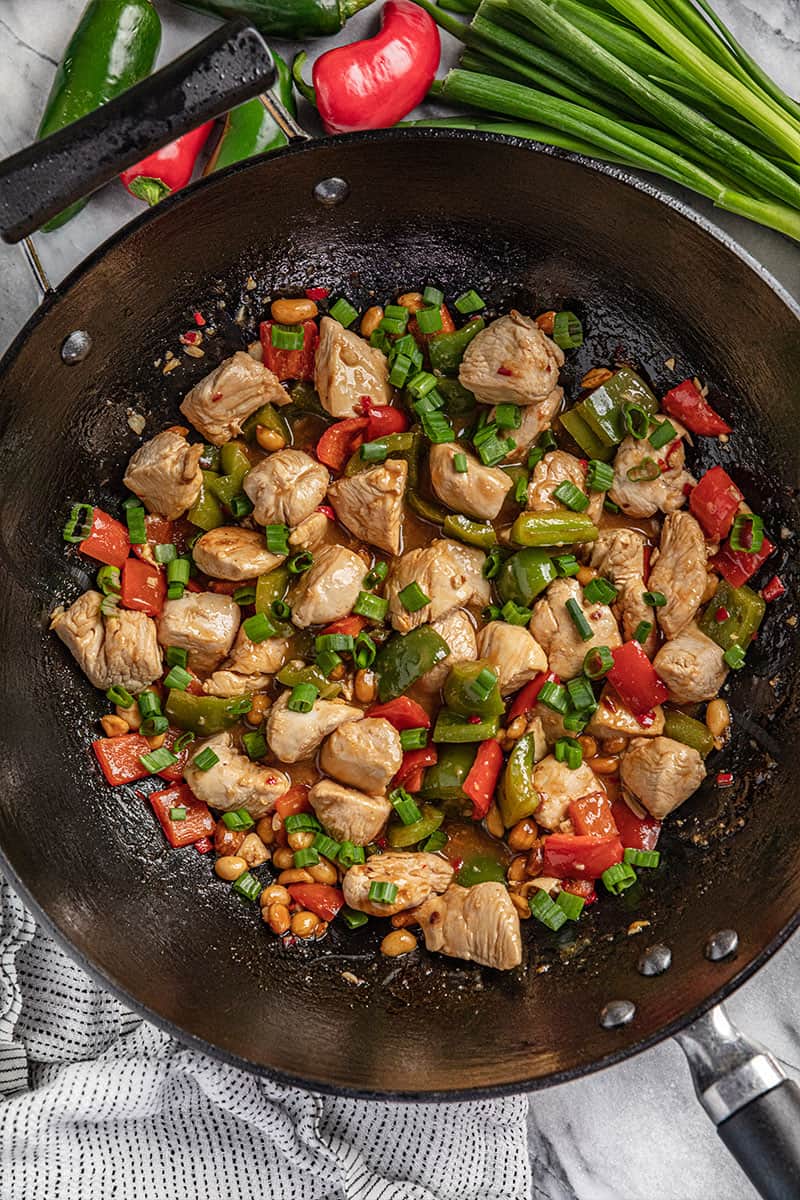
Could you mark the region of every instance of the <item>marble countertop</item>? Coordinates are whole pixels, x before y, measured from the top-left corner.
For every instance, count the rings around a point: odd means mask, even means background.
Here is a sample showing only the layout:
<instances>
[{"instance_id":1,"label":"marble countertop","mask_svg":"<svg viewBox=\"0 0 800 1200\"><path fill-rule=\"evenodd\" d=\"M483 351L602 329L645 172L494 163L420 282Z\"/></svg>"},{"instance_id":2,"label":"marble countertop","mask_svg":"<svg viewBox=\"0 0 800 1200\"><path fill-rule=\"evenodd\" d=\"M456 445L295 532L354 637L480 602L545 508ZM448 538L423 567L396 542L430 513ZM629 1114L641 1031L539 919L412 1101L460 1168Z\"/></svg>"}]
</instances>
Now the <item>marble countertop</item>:
<instances>
[{"instance_id":1,"label":"marble countertop","mask_svg":"<svg viewBox=\"0 0 800 1200\"><path fill-rule=\"evenodd\" d=\"M695 1101L683 1056L677 1045L669 1041L616 1068L530 1096L529 1139L535 1200L698 1200L749 1200L756 1196L718 1140L711 1124ZM0 158L32 140L56 64L85 0L5 0L0 8L0 75L5 111L0 136ZM766 1044L794 1076L800 1079L800 1036L797 997L800 974L800 935L796 935L754 979L741 988L728 1003L729 1013L746 1031ZM800 4L795 0L715 0L715 8L747 47L784 87L796 89L800 54ZM39 237L38 246L47 272L56 283L92 249L141 210L140 204L115 185L94 198L90 207L54 235ZM707 202L692 196L691 203L736 238L800 299L800 250L788 240L731 215L715 212ZM5 348L38 303L36 288L18 249L1 246L0 255L5 300L0 315L0 351ZM159 4L165 30L159 62L167 62L213 27L208 19L167 2ZM341 41L370 26L374 19L368 11L354 20Z\"/></svg>"}]
</instances>

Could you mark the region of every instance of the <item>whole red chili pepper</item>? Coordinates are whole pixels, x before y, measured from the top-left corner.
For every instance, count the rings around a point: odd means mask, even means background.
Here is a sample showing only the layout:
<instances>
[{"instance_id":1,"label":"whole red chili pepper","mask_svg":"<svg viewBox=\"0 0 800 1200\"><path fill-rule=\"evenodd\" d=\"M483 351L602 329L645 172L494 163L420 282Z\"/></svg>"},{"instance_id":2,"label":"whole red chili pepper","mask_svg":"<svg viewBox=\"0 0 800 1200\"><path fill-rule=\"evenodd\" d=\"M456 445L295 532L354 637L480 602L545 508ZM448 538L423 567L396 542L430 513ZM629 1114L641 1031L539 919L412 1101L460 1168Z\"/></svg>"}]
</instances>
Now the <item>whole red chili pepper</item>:
<instances>
[{"instance_id":1,"label":"whole red chili pepper","mask_svg":"<svg viewBox=\"0 0 800 1200\"><path fill-rule=\"evenodd\" d=\"M327 131L337 133L392 126L409 113L425 96L434 78L440 57L440 40L437 26L429 14L409 0L388 0L383 9L381 31L373 38L332 49L316 59L313 70L313 79L318 107Z\"/></svg>"},{"instance_id":2,"label":"whole red chili pepper","mask_svg":"<svg viewBox=\"0 0 800 1200\"><path fill-rule=\"evenodd\" d=\"M185 186L189 181L198 158L210 134L214 121L209 121L125 170L120 177L127 190L136 197L145 201L151 206L171 193Z\"/></svg>"}]
</instances>

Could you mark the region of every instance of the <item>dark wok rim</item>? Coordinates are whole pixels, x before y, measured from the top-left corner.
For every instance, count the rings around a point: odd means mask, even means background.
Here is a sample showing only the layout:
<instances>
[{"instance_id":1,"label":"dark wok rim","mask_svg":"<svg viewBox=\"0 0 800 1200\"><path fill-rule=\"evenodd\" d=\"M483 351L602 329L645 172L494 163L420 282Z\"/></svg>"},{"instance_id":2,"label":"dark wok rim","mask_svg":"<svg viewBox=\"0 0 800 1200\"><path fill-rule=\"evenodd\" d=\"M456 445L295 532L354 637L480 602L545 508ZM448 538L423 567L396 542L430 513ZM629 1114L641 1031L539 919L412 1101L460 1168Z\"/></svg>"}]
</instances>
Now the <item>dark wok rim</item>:
<instances>
[{"instance_id":1,"label":"dark wok rim","mask_svg":"<svg viewBox=\"0 0 800 1200\"><path fill-rule=\"evenodd\" d=\"M365 1099L428 1102L458 1101L498 1097L531 1091L571 1081L615 1065L656 1045L706 1013L754 975L800 926L800 909L782 928L735 976L683 1015L628 1047L614 1049L591 1063L519 1083L426 1092L371 1091L302 1078L285 1071L269 1068L213 1045L179 1027L141 1003L75 947L36 900L12 867L0 846L0 869L43 927L77 964L108 992L163 1031L193 1049L241 1069L307 1091ZM374 131L319 139L289 146L270 157L279 158L312 152L317 146L328 147L342 143L364 145L399 140L465 140L511 145L533 153L572 161L585 169L612 177L623 186L643 192L668 207L709 235L725 252L734 254L778 296L800 324L800 306L777 279L735 240L681 200L662 191L653 183L630 176L625 170L584 156L507 135L465 129L419 127L384 131ZM251 169L260 159L237 164L194 183L128 222L88 255L56 288L47 293L0 361L0 371L5 371L51 307L111 250L166 211L196 196L203 188L223 178Z\"/></svg>"}]
</instances>

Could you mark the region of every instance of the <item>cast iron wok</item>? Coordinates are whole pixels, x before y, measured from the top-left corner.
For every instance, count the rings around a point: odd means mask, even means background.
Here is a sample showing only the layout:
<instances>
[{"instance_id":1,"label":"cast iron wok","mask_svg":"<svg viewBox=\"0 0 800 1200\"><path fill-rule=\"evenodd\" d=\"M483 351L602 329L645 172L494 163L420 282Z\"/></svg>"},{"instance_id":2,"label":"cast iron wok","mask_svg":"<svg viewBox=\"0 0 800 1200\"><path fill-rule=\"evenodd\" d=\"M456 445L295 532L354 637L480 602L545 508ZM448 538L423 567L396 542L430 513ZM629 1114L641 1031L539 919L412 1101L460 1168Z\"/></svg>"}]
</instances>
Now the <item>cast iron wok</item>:
<instances>
[{"instance_id":1,"label":"cast iron wok","mask_svg":"<svg viewBox=\"0 0 800 1200\"><path fill-rule=\"evenodd\" d=\"M800 373L800 314L776 284L732 246L676 205L587 162L509 139L458 132L406 130L322 141L216 174L143 216L107 243L43 303L6 356L0 374L0 617L1 621L0 842L2 867L35 910L86 968L132 1005L182 1039L231 1061L314 1089L411 1098L462 1098L557 1083L620 1060L694 1021L760 966L797 926L800 903L800 809L796 798L798 642L790 624L797 585L795 539L779 533L796 528L800 438L793 402ZM709 760L709 780L664 831L664 866L632 894L604 901L561 938L527 922L524 968L504 974L421 952L399 962L380 958L376 931L332 932L321 945L283 947L214 875L209 857L168 848L143 796L154 782L112 791L101 779L88 748L105 705L46 627L54 604L71 601L92 582L86 563L65 549L59 533L70 501L85 499L114 509L128 456L141 441L127 424L130 412L145 414L147 437L175 420L178 398L213 365L252 338L269 296L321 284L361 307L419 283L432 280L450 295L475 286L494 310L570 308L581 316L587 338L563 371L569 396L588 367L621 359L638 364L659 392L689 374L711 381L713 402L736 426L728 446L704 439L692 459L698 471L718 460L730 467L779 545L773 561L790 598L772 606L745 669L730 680L735 736L730 750ZM217 328L202 360L187 359L167 377L160 368L197 309ZM673 965L657 978L638 973L637 958L653 942L670 947ZM709 936L725 928L738 932L738 951L716 962L703 955ZM600 1025L600 1011L613 999L635 1004L633 1019L612 1029ZM74 330L88 331L92 351L69 366L59 352ZM796 1148L777 1143L787 1162L785 1179L797 1180ZM639 938L625 932L635 918L651 922ZM733 772L733 787L714 786L719 769Z\"/></svg>"}]
</instances>

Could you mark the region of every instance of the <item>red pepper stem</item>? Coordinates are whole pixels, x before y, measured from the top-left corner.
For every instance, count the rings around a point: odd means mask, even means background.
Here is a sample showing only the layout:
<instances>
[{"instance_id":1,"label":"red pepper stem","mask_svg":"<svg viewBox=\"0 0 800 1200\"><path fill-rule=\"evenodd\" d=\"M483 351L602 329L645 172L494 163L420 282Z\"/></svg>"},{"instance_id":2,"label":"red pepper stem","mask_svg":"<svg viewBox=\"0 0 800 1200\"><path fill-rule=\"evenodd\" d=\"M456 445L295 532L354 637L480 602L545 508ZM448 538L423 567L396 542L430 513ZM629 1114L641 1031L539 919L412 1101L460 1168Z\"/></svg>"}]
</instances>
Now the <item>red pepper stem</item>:
<instances>
[{"instance_id":1,"label":"red pepper stem","mask_svg":"<svg viewBox=\"0 0 800 1200\"><path fill-rule=\"evenodd\" d=\"M170 187L160 179L142 176L131 181L127 186L128 191L138 198L146 202L149 206L153 206L171 193Z\"/></svg>"},{"instance_id":2,"label":"red pepper stem","mask_svg":"<svg viewBox=\"0 0 800 1200\"><path fill-rule=\"evenodd\" d=\"M293 59L291 67L291 73L294 84L299 93L310 103L316 108L317 106L316 92L313 86L304 79L303 74L303 70L308 57L307 52L303 50L298 52Z\"/></svg>"}]
</instances>

